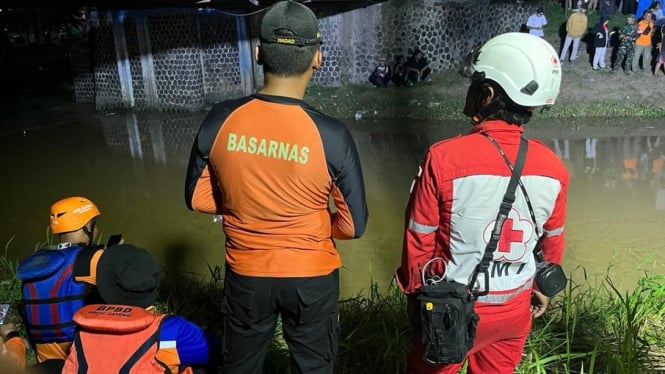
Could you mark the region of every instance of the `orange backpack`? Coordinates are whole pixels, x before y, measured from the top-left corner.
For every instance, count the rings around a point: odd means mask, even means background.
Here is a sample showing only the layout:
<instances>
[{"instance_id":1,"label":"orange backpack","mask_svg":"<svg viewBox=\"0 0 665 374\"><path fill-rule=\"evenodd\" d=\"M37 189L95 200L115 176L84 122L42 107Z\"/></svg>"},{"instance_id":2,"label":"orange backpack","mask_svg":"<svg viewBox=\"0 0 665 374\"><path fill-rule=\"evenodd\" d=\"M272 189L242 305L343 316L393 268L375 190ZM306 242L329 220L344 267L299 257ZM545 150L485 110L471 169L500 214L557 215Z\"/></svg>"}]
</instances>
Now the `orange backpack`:
<instances>
[{"instance_id":1,"label":"orange backpack","mask_svg":"<svg viewBox=\"0 0 665 374\"><path fill-rule=\"evenodd\" d=\"M105 373L134 374L171 373L167 365L157 360L155 356L159 348L159 335L161 322L166 315L153 315L142 308L122 305L109 305L93 304L81 308L74 316L74 320L79 327L71 350L63 369L62 374Z\"/></svg>"}]
</instances>

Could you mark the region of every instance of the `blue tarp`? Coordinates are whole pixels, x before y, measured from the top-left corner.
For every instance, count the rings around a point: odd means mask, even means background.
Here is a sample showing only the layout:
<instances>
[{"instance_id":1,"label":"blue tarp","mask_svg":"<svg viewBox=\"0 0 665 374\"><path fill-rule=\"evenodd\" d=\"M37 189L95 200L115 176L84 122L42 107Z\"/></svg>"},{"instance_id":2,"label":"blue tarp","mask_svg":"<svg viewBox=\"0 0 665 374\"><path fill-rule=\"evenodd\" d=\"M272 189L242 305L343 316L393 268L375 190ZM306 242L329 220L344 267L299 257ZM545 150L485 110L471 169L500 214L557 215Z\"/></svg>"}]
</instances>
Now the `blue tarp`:
<instances>
[{"instance_id":1,"label":"blue tarp","mask_svg":"<svg viewBox=\"0 0 665 374\"><path fill-rule=\"evenodd\" d=\"M639 0L637 5L636 16L637 19L641 18L644 11L648 9L649 5L651 5L652 1L653 0Z\"/></svg>"}]
</instances>

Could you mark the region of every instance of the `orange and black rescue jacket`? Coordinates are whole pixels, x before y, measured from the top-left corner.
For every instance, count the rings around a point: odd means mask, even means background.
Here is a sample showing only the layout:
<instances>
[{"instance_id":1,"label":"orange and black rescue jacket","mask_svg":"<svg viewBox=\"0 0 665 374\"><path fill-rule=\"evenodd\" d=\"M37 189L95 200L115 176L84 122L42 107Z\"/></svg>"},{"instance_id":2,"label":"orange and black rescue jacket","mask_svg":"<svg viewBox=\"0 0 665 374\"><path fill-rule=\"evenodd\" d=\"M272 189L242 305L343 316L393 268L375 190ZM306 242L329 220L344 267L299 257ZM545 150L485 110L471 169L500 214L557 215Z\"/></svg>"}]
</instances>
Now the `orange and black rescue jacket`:
<instances>
[{"instance_id":1,"label":"orange and black rescue jacket","mask_svg":"<svg viewBox=\"0 0 665 374\"><path fill-rule=\"evenodd\" d=\"M368 215L363 177L358 153L350 132L343 123L314 109L301 100L271 95L256 94L249 97L220 103L214 106L201 126L193 146L188 169L185 190L185 200L189 208L199 212L222 215L225 236L226 262L235 273L248 276L275 277L305 277L326 275L342 265L333 239L351 239L361 237L366 227ZM331 197L337 210L331 214L330 204Z\"/></svg>"}]
</instances>

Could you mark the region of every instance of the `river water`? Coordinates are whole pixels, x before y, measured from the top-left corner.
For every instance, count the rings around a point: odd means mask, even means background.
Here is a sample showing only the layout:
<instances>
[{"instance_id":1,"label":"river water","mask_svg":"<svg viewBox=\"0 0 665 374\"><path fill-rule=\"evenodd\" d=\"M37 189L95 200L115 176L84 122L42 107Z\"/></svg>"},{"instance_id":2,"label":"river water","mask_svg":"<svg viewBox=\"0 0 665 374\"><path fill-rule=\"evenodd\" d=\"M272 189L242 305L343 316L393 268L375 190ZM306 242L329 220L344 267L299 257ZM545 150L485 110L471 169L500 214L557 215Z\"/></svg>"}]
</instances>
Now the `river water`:
<instances>
[{"instance_id":1,"label":"river water","mask_svg":"<svg viewBox=\"0 0 665 374\"><path fill-rule=\"evenodd\" d=\"M0 168L4 181L0 220L0 244L7 247L8 257L16 259L29 255L37 244L46 240L49 208L52 202L65 196L82 195L93 199L102 212L99 222L103 240L116 233L122 233L126 241L149 249L165 267L207 276L209 267L223 266L223 236L220 226L209 216L189 211L185 206L183 184L190 147L204 113L176 114L115 113L98 114L84 108L70 113L65 117L52 116L28 123L19 122L0 128ZM642 274L665 272L665 184L661 184L653 170L653 160L660 160L661 139L665 146L665 127L644 122L601 119L592 123L588 121L541 123L526 126L528 136L540 139L558 153L571 172L566 229L567 241L564 266L578 283L586 276L602 278L607 273L620 288L631 289ZM337 241L344 265L341 274L342 295L351 296L367 291L372 281L385 289L399 264L405 207L411 181L428 146L435 141L466 133L470 128L467 124L402 120L345 120L353 133L363 162L370 212L370 221L365 236L357 241ZM636 178L624 174L624 159L638 159Z\"/></svg>"}]
</instances>

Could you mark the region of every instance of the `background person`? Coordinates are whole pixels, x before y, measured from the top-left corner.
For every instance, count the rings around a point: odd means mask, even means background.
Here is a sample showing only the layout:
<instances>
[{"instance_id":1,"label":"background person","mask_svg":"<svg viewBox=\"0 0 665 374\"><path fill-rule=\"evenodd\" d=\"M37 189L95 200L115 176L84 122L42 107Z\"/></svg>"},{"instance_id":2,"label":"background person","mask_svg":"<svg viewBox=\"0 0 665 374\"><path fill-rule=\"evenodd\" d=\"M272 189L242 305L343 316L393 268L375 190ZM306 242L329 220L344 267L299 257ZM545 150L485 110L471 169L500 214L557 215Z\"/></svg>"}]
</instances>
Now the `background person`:
<instances>
[{"instance_id":1,"label":"background person","mask_svg":"<svg viewBox=\"0 0 665 374\"><path fill-rule=\"evenodd\" d=\"M624 72L628 75L632 74L633 61L635 49L635 40L637 37L635 21L635 15L629 14L626 18L626 22L619 30L619 45L615 48L618 48L616 59L612 65L612 72L616 71L624 66Z\"/></svg>"},{"instance_id":2,"label":"background person","mask_svg":"<svg viewBox=\"0 0 665 374\"><path fill-rule=\"evenodd\" d=\"M635 41L635 49L634 56L632 60L632 69L635 73L639 70L640 66L639 67L640 57L642 60L642 71L646 72L650 72L652 67L651 62L651 55L653 47L652 42L652 33L654 26L651 13L648 10L643 13L642 19L638 22L636 30L637 37Z\"/></svg>"},{"instance_id":3,"label":"background person","mask_svg":"<svg viewBox=\"0 0 665 374\"><path fill-rule=\"evenodd\" d=\"M601 0L599 6L599 17L602 18L604 17L608 19L612 17L616 12L616 5L613 0Z\"/></svg>"},{"instance_id":4,"label":"background person","mask_svg":"<svg viewBox=\"0 0 665 374\"><path fill-rule=\"evenodd\" d=\"M406 67L406 63L403 55L397 55L395 58L395 62L393 66L393 71L392 80L397 87L406 85L407 79Z\"/></svg>"},{"instance_id":5,"label":"background person","mask_svg":"<svg viewBox=\"0 0 665 374\"><path fill-rule=\"evenodd\" d=\"M369 81L376 87L387 87L387 85L391 79L391 70L390 66L385 64L385 58L379 58L379 64L375 68L372 73L369 77Z\"/></svg>"},{"instance_id":6,"label":"background person","mask_svg":"<svg viewBox=\"0 0 665 374\"><path fill-rule=\"evenodd\" d=\"M604 69L606 66L605 61L606 51L609 44L609 33L608 26L609 20L606 18L601 16L599 22L595 25L593 30L594 38L594 47L595 47L593 60L592 65L593 70Z\"/></svg>"},{"instance_id":7,"label":"background person","mask_svg":"<svg viewBox=\"0 0 665 374\"><path fill-rule=\"evenodd\" d=\"M658 53L657 57L657 60L654 69L653 74L656 75L660 70L661 72L661 67L665 65L665 52L663 49L663 38L662 36L665 35L665 25L661 26L661 39L659 43L658 41L657 48Z\"/></svg>"},{"instance_id":8,"label":"background person","mask_svg":"<svg viewBox=\"0 0 665 374\"><path fill-rule=\"evenodd\" d=\"M629 14L635 15L636 13L637 6L638 0L633 1L631 0L624 0L620 2L621 8L621 10L622 14L627 15L631 15ZM645 1L651 1L649 0L642 0Z\"/></svg>"},{"instance_id":9,"label":"background person","mask_svg":"<svg viewBox=\"0 0 665 374\"><path fill-rule=\"evenodd\" d=\"M561 53L560 58L561 62L566 60L568 50L572 44L572 50L570 56L570 62L574 63L577 57L580 41L582 37L586 32L587 24L587 19L586 10L584 7L580 7L567 19L566 28L567 33Z\"/></svg>"},{"instance_id":10,"label":"background person","mask_svg":"<svg viewBox=\"0 0 665 374\"><path fill-rule=\"evenodd\" d=\"M474 126L468 135L439 142L431 146L414 184L406 211L406 224L401 265L396 274L397 283L409 300L409 309L415 317L415 299L422 285L421 270L432 258L443 257L445 264L445 280L466 284L483 256L512 172L497 148L501 148L510 162L514 164L523 132L523 128L537 108L553 105L559 93L561 68L556 51L542 38L523 33L508 33L496 36L469 56L465 71L471 78L464 110ZM560 263L564 249L564 222L569 175L562 161L542 142L530 139L521 181L528 192L535 216L533 220L527 201L519 188L490 265L504 270L489 278L489 294L478 298L473 308L480 318L474 343L468 354L468 374L512 373L520 362L524 344L531 327L531 319L545 313L549 300L532 285L537 266L532 252L537 245L541 247L548 262ZM407 374L435 373L456 374L464 363L434 366L424 362L419 319L411 318L414 325L414 344L408 358ZM475 286L484 285L484 277L481 273Z\"/></svg>"},{"instance_id":11,"label":"background person","mask_svg":"<svg viewBox=\"0 0 665 374\"><path fill-rule=\"evenodd\" d=\"M344 124L314 109L303 101L305 90L314 72L322 65L321 38L316 17L310 9L298 2L280 1L271 6L262 19L256 56L264 71L264 86L256 95L216 104L199 130L191 154L185 187L185 200L189 209L210 214L222 214L226 244L226 266L222 305L224 335L222 373L261 373L267 349L273 337L278 319L281 314L283 335L291 353L291 372L312 374L332 372L338 345L338 310L340 257L333 239L351 239L360 237L365 230L368 216L361 164L353 138ZM328 201L332 197L337 212L331 213Z\"/></svg>"},{"instance_id":12,"label":"background person","mask_svg":"<svg viewBox=\"0 0 665 374\"><path fill-rule=\"evenodd\" d=\"M422 51L418 49L415 49L412 55L407 60L406 65L407 79L410 84L421 82L427 80L431 70L429 67L429 63L424 56Z\"/></svg>"},{"instance_id":13,"label":"background person","mask_svg":"<svg viewBox=\"0 0 665 374\"><path fill-rule=\"evenodd\" d=\"M584 4L581 6L584 8L586 8L590 15L593 11L598 10L598 0L584 0Z\"/></svg>"},{"instance_id":14,"label":"background person","mask_svg":"<svg viewBox=\"0 0 665 374\"><path fill-rule=\"evenodd\" d=\"M543 29L547 24L547 20L544 14L544 7L538 6L535 13L529 16L526 23L526 26L529 32L529 34L534 35L540 37L544 37L544 33Z\"/></svg>"},{"instance_id":15,"label":"background person","mask_svg":"<svg viewBox=\"0 0 665 374\"><path fill-rule=\"evenodd\" d=\"M652 20L655 22L662 19L665 16L662 9L661 4L659 1L655 1L650 5L648 10L652 13Z\"/></svg>"}]
</instances>

